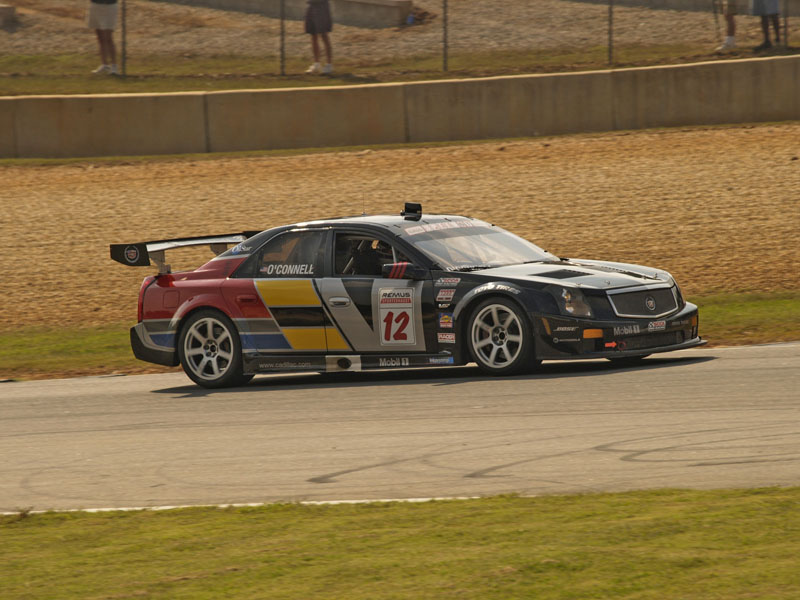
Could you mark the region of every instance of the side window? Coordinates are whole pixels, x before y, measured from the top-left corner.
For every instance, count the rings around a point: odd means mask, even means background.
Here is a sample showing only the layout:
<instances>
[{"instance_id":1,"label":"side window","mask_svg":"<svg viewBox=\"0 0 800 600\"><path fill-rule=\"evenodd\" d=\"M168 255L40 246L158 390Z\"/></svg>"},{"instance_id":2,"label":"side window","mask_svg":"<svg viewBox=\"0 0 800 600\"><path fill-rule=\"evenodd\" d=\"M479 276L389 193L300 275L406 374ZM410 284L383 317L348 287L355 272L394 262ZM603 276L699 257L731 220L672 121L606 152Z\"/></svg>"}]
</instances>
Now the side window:
<instances>
[{"instance_id":1,"label":"side window","mask_svg":"<svg viewBox=\"0 0 800 600\"><path fill-rule=\"evenodd\" d=\"M322 276L322 261L323 243L326 232L320 231L294 231L281 234L266 243L257 253L255 259L255 268L252 276L256 278L308 278Z\"/></svg>"},{"instance_id":2,"label":"side window","mask_svg":"<svg viewBox=\"0 0 800 600\"><path fill-rule=\"evenodd\" d=\"M408 258L400 251L388 243L373 236L358 234L351 234L337 233L335 243L334 271L336 275L353 276L364 276L381 277L382 265L398 262L409 262Z\"/></svg>"}]
</instances>

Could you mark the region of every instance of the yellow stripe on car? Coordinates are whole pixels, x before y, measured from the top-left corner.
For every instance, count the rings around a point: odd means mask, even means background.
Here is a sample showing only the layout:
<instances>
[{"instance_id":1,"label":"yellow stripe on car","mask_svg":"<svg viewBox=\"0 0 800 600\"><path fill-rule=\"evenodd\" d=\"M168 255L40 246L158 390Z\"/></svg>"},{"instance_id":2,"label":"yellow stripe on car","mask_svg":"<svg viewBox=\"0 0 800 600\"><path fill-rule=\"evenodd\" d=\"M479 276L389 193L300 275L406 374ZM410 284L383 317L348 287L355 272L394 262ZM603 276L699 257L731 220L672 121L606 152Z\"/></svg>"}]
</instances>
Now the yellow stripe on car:
<instances>
[{"instance_id":1,"label":"yellow stripe on car","mask_svg":"<svg viewBox=\"0 0 800 600\"><path fill-rule=\"evenodd\" d=\"M310 279L287 279L283 280L257 280L255 284L265 304L269 307L292 306L321 306L321 302L314 288Z\"/></svg>"},{"instance_id":2,"label":"yellow stripe on car","mask_svg":"<svg viewBox=\"0 0 800 600\"><path fill-rule=\"evenodd\" d=\"M338 330L331 326L327 327L327 347L329 351L340 350L349 350L351 349Z\"/></svg>"},{"instance_id":3,"label":"yellow stripe on car","mask_svg":"<svg viewBox=\"0 0 800 600\"><path fill-rule=\"evenodd\" d=\"M327 350L327 345L325 327L320 328L283 328L282 332L289 342L293 350Z\"/></svg>"}]
</instances>

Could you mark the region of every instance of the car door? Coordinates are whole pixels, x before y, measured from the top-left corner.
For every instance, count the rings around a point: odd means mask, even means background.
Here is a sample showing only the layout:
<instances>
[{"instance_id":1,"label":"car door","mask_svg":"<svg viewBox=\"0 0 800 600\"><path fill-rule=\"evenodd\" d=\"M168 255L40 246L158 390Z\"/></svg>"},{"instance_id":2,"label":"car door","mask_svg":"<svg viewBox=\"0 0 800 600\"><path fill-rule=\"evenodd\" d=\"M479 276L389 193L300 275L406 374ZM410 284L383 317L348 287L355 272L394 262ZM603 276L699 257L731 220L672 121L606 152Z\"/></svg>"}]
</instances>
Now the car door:
<instances>
[{"instance_id":1,"label":"car door","mask_svg":"<svg viewBox=\"0 0 800 600\"><path fill-rule=\"evenodd\" d=\"M321 299L316 290L315 277L323 274L326 242L329 234L327 230L311 229L296 229L279 233L259 248L237 272L236 276L223 284L223 293L232 307L232 315L239 330L244 353L261 355L306 353L323 355L328 349L325 324L327 320ZM333 350L342 350L347 348L340 344Z\"/></svg>"},{"instance_id":2,"label":"car door","mask_svg":"<svg viewBox=\"0 0 800 600\"><path fill-rule=\"evenodd\" d=\"M425 341L425 312L432 312L432 284L429 277L424 280L397 279L382 276L382 265L410 261L400 248L378 233L340 229L334 230L329 245L328 276L317 280L318 289L332 322L327 327L329 346L341 339L356 352L379 352L387 354L425 352L430 344Z\"/></svg>"}]
</instances>

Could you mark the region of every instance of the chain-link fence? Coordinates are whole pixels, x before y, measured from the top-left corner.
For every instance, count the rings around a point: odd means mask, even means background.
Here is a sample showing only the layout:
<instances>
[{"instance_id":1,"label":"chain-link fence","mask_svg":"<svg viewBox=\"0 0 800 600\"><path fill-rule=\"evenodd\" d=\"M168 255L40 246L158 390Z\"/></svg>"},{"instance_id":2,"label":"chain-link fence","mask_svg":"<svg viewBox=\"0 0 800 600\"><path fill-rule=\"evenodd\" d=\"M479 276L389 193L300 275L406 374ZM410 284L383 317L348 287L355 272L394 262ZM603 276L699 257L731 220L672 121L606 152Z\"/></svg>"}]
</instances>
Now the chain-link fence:
<instances>
[{"instance_id":1,"label":"chain-link fence","mask_svg":"<svg viewBox=\"0 0 800 600\"><path fill-rule=\"evenodd\" d=\"M400 22L384 27L361 27L341 22L334 7L334 29L331 35L337 75L364 69L388 73L450 70L490 75L511 72L556 71L602 65L630 65L708 59L726 35L721 0L416 0ZM246 59L254 74L299 74L311 57L311 47L296 6L287 3L294 0L246 0L249 12L228 9L235 0L119 0L122 17L114 39L130 74L142 71L136 66L142 57L155 55L183 62L194 60L200 73L207 69L207 58ZM89 0L4 0L17 7L17 21L0 29L0 55L96 53L96 42L84 23ZM737 18L737 46L727 55L750 57L763 36L760 19L747 14L747 0L740 0L743 8ZM800 17L800 0L780 0L780 43L771 27L772 53L789 52L795 13Z\"/></svg>"}]
</instances>

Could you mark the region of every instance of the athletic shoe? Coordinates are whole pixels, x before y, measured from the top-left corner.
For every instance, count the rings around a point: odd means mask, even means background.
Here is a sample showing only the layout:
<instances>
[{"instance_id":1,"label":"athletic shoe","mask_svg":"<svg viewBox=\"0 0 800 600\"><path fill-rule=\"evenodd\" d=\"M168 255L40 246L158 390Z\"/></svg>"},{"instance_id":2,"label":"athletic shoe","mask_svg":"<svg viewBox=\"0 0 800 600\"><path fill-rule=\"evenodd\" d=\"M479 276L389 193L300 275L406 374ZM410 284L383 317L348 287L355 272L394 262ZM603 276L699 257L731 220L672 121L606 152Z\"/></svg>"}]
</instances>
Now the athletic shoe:
<instances>
[{"instance_id":1,"label":"athletic shoe","mask_svg":"<svg viewBox=\"0 0 800 600\"><path fill-rule=\"evenodd\" d=\"M316 62L315 61L305 72L308 74L318 74L322 71L320 63Z\"/></svg>"},{"instance_id":2,"label":"athletic shoe","mask_svg":"<svg viewBox=\"0 0 800 600\"><path fill-rule=\"evenodd\" d=\"M113 75L120 75L120 71L117 65L113 63L110 67L110 74Z\"/></svg>"},{"instance_id":3,"label":"athletic shoe","mask_svg":"<svg viewBox=\"0 0 800 600\"><path fill-rule=\"evenodd\" d=\"M329 75L333 73L333 69L332 64L328 63L322 69L322 74Z\"/></svg>"},{"instance_id":4,"label":"athletic shoe","mask_svg":"<svg viewBox=\"0 0 800 600\"><path fill-rule=\"evenodd\" d=\"M754 52L758 52L772 48L772 43L768 40L767 40L758 46L754 48Z\"/></svg>"},{"instance_id":5,"label":"athletic shoe","mask_svg":"<svg viewBox=\"0 0 800 600\"><path fill-rule=\"evenodd\" d=\"M735 48L736 44L734 38L728 37L722 44L715 48L715 52L723 52L731 50Z\"/></svg>"},{"instance_id":6,"label":"athletic shoe","mask_svg":"<svg viewBox=\"0 0 800 600\"><path fill-rule=\"evenodd\" d=\"M111 72L111 66L106 64L102 64L94 70L91 72L94 74L106 74Z\"/></svg>"}]
</instances>

